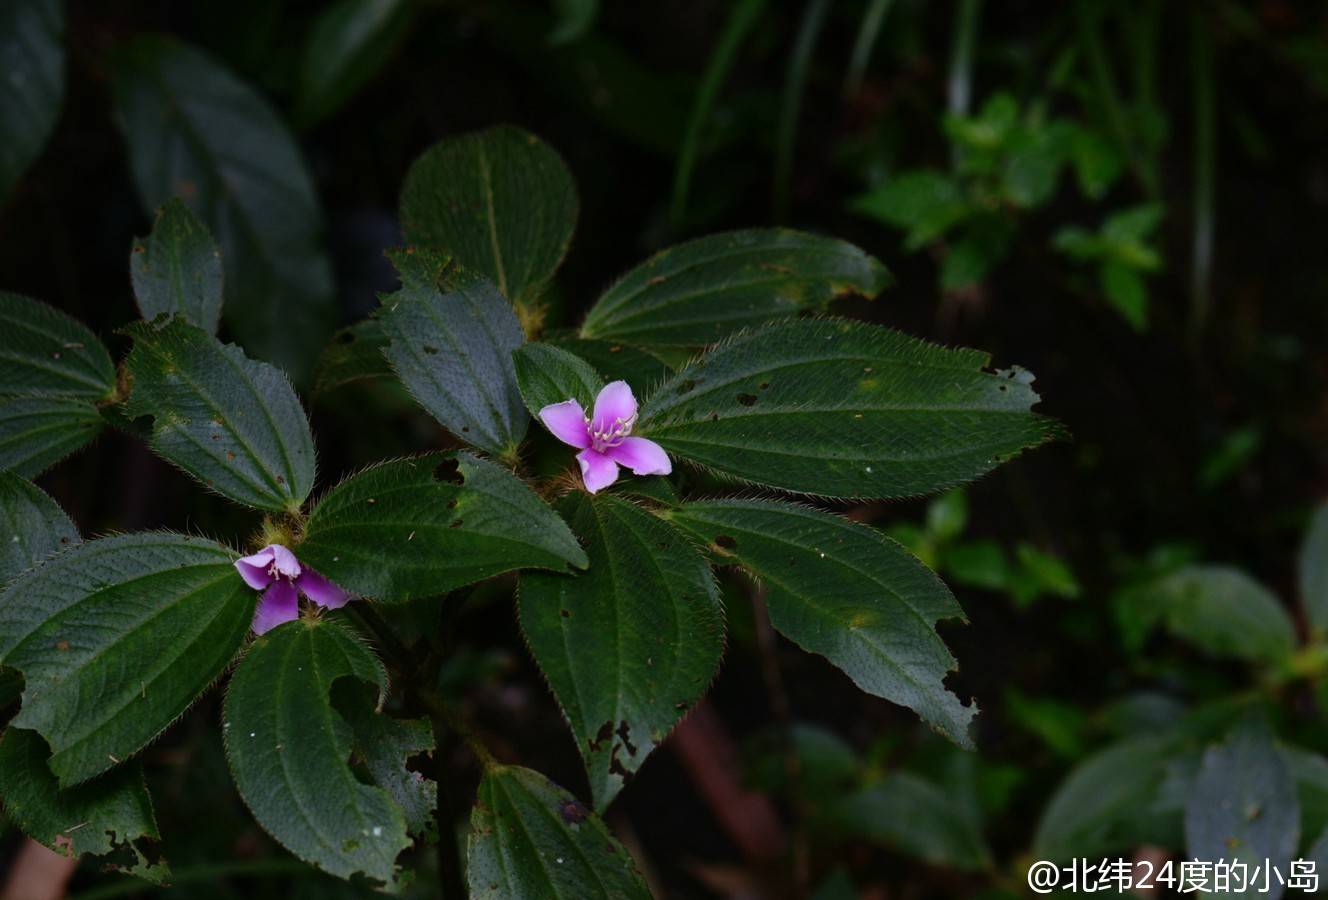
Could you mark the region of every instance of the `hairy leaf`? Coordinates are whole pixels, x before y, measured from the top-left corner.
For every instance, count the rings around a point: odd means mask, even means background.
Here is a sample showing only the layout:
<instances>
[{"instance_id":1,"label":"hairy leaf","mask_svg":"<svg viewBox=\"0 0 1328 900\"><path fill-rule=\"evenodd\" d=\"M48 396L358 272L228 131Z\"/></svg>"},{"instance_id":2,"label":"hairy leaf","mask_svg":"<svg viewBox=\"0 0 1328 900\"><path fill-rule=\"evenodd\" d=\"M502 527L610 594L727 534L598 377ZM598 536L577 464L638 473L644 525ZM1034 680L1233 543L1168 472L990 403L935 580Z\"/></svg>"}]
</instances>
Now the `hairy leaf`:
<instances>
[{"instance_id":1,"label":"hairy leaf","mask_svg":"<svg viewBox=\"0 0 1328 900\"><path fill-rule=\"evenodd\" d=\"M78 398L44 397L0 397L0 469L11 471L25 477L34 477L85 445L98 435L103 425L97 407L87 400Z\"/></svg>"},{"instance_id":2,"label":"hairy leaf","mask_svg":"<svg viewBox=\"0 0 1328 900\"><path fill-rule=\"evenodd\" d=\"M378 319L366 319L338 331L321 353L314 375L314 394L322 394L353 382L392 376L392 369L385 355L388 339Z\"/></svg>"},{"instance_id":3,"label":"hairy leaf","mask_svg":"<svg viewBox=\"0 0 1328 900\"><path fill-rule=\"evenodd\" d=\"M1190 793L1185 812L1186 849L1190 858L1216 863L1220 860L1243 861L1250 867L1272 865L1285 874L1298 845L1300 812L1294 780L1284 758L1275 745L1265 725L1245 722L1222 744L1208 748ZM1264 895L1277 900L1285 887L1273 878L1267 891L1249 891L1249 895Z\"/></svg>"},{"instance_id":4,"label":"hairy leaf","mask_svg":"<svg viewBox=\"0 0 1328 900\"><path fill-rule=\"evenodd\" d=\"M340 684L340 688L355 687L354 691L333 691L334 707L351 726L354 736L354 749L372 782L385 790L402 810L409 834L424 836L434 822L437 799L437 783L418 772L407 768L406 761L415 754L434 752L435 742L429 719L399 719L384 714L368 694L371 690L367 684Z\"/></svg>"},{"instance_id":5,"label":"hairy leaf","mask_svg":"<svg viewBox=\"0 0 1328 900\"><path fill-rule=\"evenodd\" d=\"M988 357L980 352L942 348L878 326L828 319L785 322L742 334L680 370L645 401L635 433L654 439L669 452L740 479L790 490L837 497L905 497L947 488L978 477L1022 450L1046 441L1055 431L1049 421L1029 411L1038 398L1021 371L1007 377L982 371Z\"/></svg>"},{"instance_id":6,"label":"hairy leaf","mask_svg":"<svg viewBox=\"0 0 1328 900\"><path fill-rule=\"evenodd\" d=\"M401 194L400 209L403 231L408 242L452 254L462 265L485 274L505 297L522 304L535 300L553 275L568 249L578 214L578 200L572 176L558 153L529 132L508 125L443 140L418 158L408 171Z\"/></svg>"},{"instance_id":7,"label":"hairy leaf","mask_svg":"<svg viewBox=\"0 0 1328 900\"><path fill-rule=\"evenodd\" d=\"M0 292L0 394L48 397L80 398L90 401L105 399L114 391L116 377L114 366L105 348L93 333L79 322L47 305L21 295Z\"/></svg>"},{"instance_id":8,"label":"hairy leaf","mask_svg":"<svg viewBox=\"0 0 1328 900\"><path fill-rule=\"evenodd\" d=\"M4 59L5 87L0 93L0 203L7 199L14 185L40 154L58 122L65 95L64 5L62 0L9 0L0 6L0 59Z\"/></svg>"},{"instance_id":9,"label":"hairy leaf","mask_svg":"<svg viewBox=\"0 0 1328 900\"><path fill-rule=\"evenodd\" d=\"M564 522L523 482L502 467L464 452L436 454L379 464L351 476L329 491L311 511L297 556L331 580L358 594L392 603L436 595L503 572L532 567L563 571L570 565L584 568L587 558Z\"/></svg>"},{"instance_id":10,"label":"hairy leaf","mask_svg":"<svg viewBox=\"0 0 1328 900\"><path fill-rule=\"evenodd\" d=\"M463 275L444 288L438 286L445 260L420 251L408 257L401 256L403 288L384 299L384 308L378 320L389 341L384 353L398 376L418 402L459 439L497 455L513 455L529 423L516 382L512 352L524 342L524 334L509 302L482 278Z\"/></svg>"},{"instance_id":11,"label":"hairy leaf","mask_svg":"<svg viewBox=\"0 0 1328 900\"><path fill-rule=\"evenodd\" d=\"M149 881L160 883L170 877L165 863L151 864L143 852L143 839L157 841L160 837L140 766L128 765L78 787L61 789L47 765L49 749L36 732L12 727L0 736L0 797L4 798L5 813L30 837L58 854L70 857L91 854Z\"/></svg>"},{"instance_id":12,"label":"hairy leaf","mask_svg":"<svg viewBox=\"0 0 1328 900\"><path fill-rule=\"evenodd\" d=\"M311 124L333 113L358 92L382 67L409 26L414 5L413 0L339 0L319 14L305 47L297 86L296 117L303 124Z\"/></svg>"},{"instance_id":13,"label":"hairy leaf","mask_svg":"<svg viewBox=\"0 0 1328 900\"><path fill-rule=\"evenodd\" d=\"M724 614L708 564L686 536L668 523L620 498L573 494L561 505L586 549L590 564L586 572L575 575L526 574L521 579L518 604L520 623L532 653L564 711L586 765L596 807L603 810L688 709L697 702L715 675L724 647Z\"/></svg>"},{"instance_id":14,"label":"hairy leaf","mask_svg":"<svg viewBox=\"0 0 1328 900\"><path fill-rule=\"evenodd\" d=\"M148 37L122 47L114 57L113 96L137 189L145 205L155 209L173 196L181 197L208 225L222 246L225 269L225 315L242 344L254 355L277 363L301 380L331 332L335 314L331 264L323 248L323 217L308 170L286 125L263 97L206 54L170 38Z\"/></svg>"},{"instance_id":15,"label":"hairy leaf","mask_svg":"<svg viewBox=\"0 0 1328 900\"><path fill-rule=\"evenodd\" d=\"M567 351L585 360L608 380L625 380L643 395L659 384L673 371L667 363L643 349L631 345L613 341L546 335L542 342Z\"/></svg>"},{"instance_id":16,"label":"hairy leaf","mask_svg":"<svg viewBox=\"0 0 1328 900\"><path fill-rule=\"evenodd\" d=\"M85 781L133 755L176 719L226 667L249 629L257 596L235 573L233 552L211 541L169 533L141 533L97 539L76 546L18 577L0 596L0 664L23 671L26 682L22 708L13 725L38 731L52 748L50 767L64 787Z\"/></svg>"},{"instance_id":17,"label":"hairy leaf","mask_svg":"<svg viewBox=\"0 0 1328 900\"><path fill-rule=\"evenodd\" d=\"M225 345L197 327L175 319L158 328L143 324L129 327L135 345L125 364L134 384L126 406L128 415L153 417L151 444L156 452L228 498L256 508L277 511L298 509L313 485L315 464L314 449L308 422L297 396L283 373L271 365L249 359L235 345Z\"/></svg>"},{"instance_id":18,"label":"hairy leaf","mask_svg":"<svg viewBox=\"0 0 1328 900\"><path fill-rule=\"evenodd\" d=\"M665 516L710 544L719 560L739 564L757 576L766 589L765 600L773 627L806 650L823 655L843 671L863 690L911 708L933 727L963 747L972 747L969 728L977 707L965 706L942 683L956 663L934 628L938 620L962 617L962 610L942 581L906 550L877 531L831 514L793 504L759 500L721 500L685 503Z\"/></svg>"},{"instance_id":19,"label":"hairy leaf","mask_svg":"<svg viewBox=\"0 0 1328 900\"><path fill-rule=\"evenodd\" d=\"M547 344L529 342L513 353L517 380L522 397L532 416L538 416L539 411L546 406L575 398L588 414L604 382L591 365L572 353Z\"/></svg>"},{"instance_id":20,"label":"hairy leaf","mask_svg":"<svg viewBox=\"0 0 1328 900\"><path fill-rule=\"evenodd\" d=\"M573 796L530 769L515 767L490 768L479 786L477 802L471 813L471 829L467 845L467 875L470 900L650 900L650 893L626 849L614 839L600 819Z\"/></svg>"},{"instance_id":21,"label":"hairy leaf","mask_svg":"<svg viewBox=\"0 0 1328 900\"><path fill-rule=\"evenodd\" d=\"M148 237L135 243L130 255L130 271L137 304L144 319L150 321L161 315L178 315L209 333L215 333L221 317L223 288L223 270L220 250L207 228L180 199L172 197L159 210L152 230Z\"/></svg>"},{"instance_id":22,"label":"hairy leaf","mask_svg":"<svg viewBox=\"0 0 1328 900\"><path fill-rule=\"evenodd\" d=\"M629 341L649 346L707 346L742 328L791 315L807 309L824 311L832 299L850 293L873 298L889 284L890 276L883 265L854 246L839 240L783 229L734 231L705 237L661 251L621 279L600 297L588 314L581 330L582 337Z\"/></svg>"},{"instance_id":23,"label":"hairy leaf","mask_svg":"<svg viewBox=\"0 0 1328 900\"><path fill-rule=\"evenodd\" d=\"M18 575L62 550L79 542L80 537L74 524L56 502L33 484L10 472L0 472L0 585L6 584Z\"/></svg>"},{"instance_id":24,"label":"hairy leaf","mask_svg":"<svg viewBox=\"0 0 1328 900\"><path fill-rule=\"evenodd\" d=\"M375 655L335 621L302 619L279 626L256 639L234 671L223 711L227 755L237 788L259 824L294 855L338 877L347 878L358 871L387 885L394 881L396 856L410 843L403 811L384 788L359 783L348 763L353 741L353 729L332 706L330 692L334 681L349 677L378 687L380 703L387 690L387 676Z\"/></svg>"}]
</instances>

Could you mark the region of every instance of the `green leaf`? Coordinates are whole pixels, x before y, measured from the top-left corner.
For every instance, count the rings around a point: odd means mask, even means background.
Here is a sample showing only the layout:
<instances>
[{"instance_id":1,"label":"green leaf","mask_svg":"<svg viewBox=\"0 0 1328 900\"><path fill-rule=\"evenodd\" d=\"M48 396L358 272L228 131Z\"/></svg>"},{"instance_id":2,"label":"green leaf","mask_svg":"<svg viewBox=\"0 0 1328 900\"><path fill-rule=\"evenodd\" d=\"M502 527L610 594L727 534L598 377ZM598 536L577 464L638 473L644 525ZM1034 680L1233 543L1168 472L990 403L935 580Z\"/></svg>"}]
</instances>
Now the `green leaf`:
<instances>
[{"instance_id":1,"label":"green leaf","mask_svg":"<svg viewBox=\"0 0 1328 900\"><path fill-rule=\"evenodd\" d=\"M666 514L669 519L709 543L718 558L749 570L766 588L765 600L773 627L807 651L825 656L865 691L911 708L934 728L962 746L971 747L970 724L977 707L963 705L942 683L956 663L933 626L940 619L962 618L962 610L944 584L911 554L877 531L838 516L794 504L760 500L719 500L688 503Z\"/></svg>"},{"instance_id":2,"label":"green leaf","mask_svg":"<svg viewBox=\"0 0 1328 900\"><path fill-rule=\"evenodd\" d=\"M967 810L938 786L911 773L899 772L890 775L880 783L861 790L832 805L828 815L834 827L850 835L886 845L932 864L970 871L980 870L990 864L990 854L978 826L969 815Z\"/></svg>"},{"instance_id":3,"label":"green leaf","mask_svg":"<svg viewBox=\"0 0 1328 900\"><path fill-rule=\"evenodd\" d=\"M339 330L324 349L315 368L313 393L323 394L350 383L392 376L393 372L385 354L388 344L388 339L378 319L368 318Z\"/></svg>"},{"instance_id":4,"label":"green leaf","mask_svg":"<svg viewBox=\"0 0 1328 900\"><path fill-rule=\"evenodd\" d=\"M354 735L354 749L373 783L385 790L402 810L410 835L425 835L433 824L437 802L437 783L418 772L408 769L405 764L408 758L423 753L432 754L436 747L429 719L400 719L389 716L376 708L376 701L366 695L372 690L366 685L354 683L356 690L339 694L335 687L332 695L337 712L349 723ZM336 687L345 688L353 685L343 684Z\"/></svg>"},{"instance_id":5,"label":"green leaf","mask_svg":"<svg viewBox=\"0 0 1328 900\"><path fill-rule=\"evenodd\" d=\"M305 45L297 84L295 117L302 124L309 125L335 112L357 93L385 64L410 25L414 0L341 0L320 13Z\"/></svg>"},{"instance_id":6,"label":"green leaf","mask_svg":"<svg viewBox=\"0 0 1328 900\"><path fill-rule=\"evenodd\" d=\"M87 400L72 398L34 397L0 397L0 469L12 471L24 477L34 477L88 443L100 433L103 423L97 408Z\"/></svg>"},{"instance_id":7,"label":"green leaf","mask_svg":"<svg viewBox=\"0 0 1328 900\"><path fill-rule=\"evenodd\" d=\"M973 211L957 182L947 175L929 170L901 173L872 191L857 198L852 205L853 210L908 232L906 249L915 250L943 236L949 229L972 215Z\"/></svg>"},{"instance_id":8,"label":"green leaf","mask_svg":"<svg viewBox=\"0 0 1328 900\"><path fill-rule=\"evenodd\" d=\"M517 381L523 399L532 416L538 416L539 411L546 406L575 398L588 413L592 410L594 401L604 383L598 373L585 361L571 353L548 344L528 343L517 349L513 354Z\"/></svg>"},{"instance_id":9,"label":"green leaf","mask_svg":"<svg viewBox=\"0 0 1328 900\"><path fill-rule=\"evenodd\" d=\"M182 201L173 197L158 212L152 231L148 237L135 243L130 256L131 277L138 307L144 319L150 321L161 315L178 315L209 333L216 333L222 310L223 275L220 250L207 229Z\"/></svg>"},{"instance_id":10,"label":"green leaf","mask_svg":"<svg viewBox=\"0 0 1328 900\"><path fill-rule=\"evenodd\" d=\"M1266 725L1254 722L1242 723L1224 743L1210 747L1203 755L1202 765L1190 791L1185 811L1186 854L1193 859L1215 862L1220 860L1243 861L1251 867L1270 864L1285 873L1298 846L1300 813L1296 787L1286 760L1276 747ZM1241 895L1280 898L1284 887L1274 877L1267 892L1251 889Z\"/></svg>"},{"instance_id":11,"label":"green leaf","mask_svg":"<svg viewBox=\"0 0 1328 900\"><path fill-rule=\"evenodd\" d=\"M0 94L0 204L7 198L17 181L40 154L58 122L65 95L64 5L62 0L9 0L0 6L0 59L4 60L5 88Z\"/></svg>"},{"instance_id":12,"label":"green leaf","mask_svg":"<svg viewBox=\"0 0 1328 900\"><path fill-rule=\"evenodd\" d=\"M350 477L331 489L311 511L297 556L336 583L356 593L391 603L437 595L491 576L521 568L539 567L562 571L569 565L585 567L586 557L564 522L522 481L498 465L463 452L430 455L378 464Z\"/></svg>"},{"instance_id":13,"label":"green leaf","mask_svg":"<svg viewBox=\"0 0 1328 900\"><path fill-rule=\"evenodd\" d=\"M72 858L86 854L102 857L115 853L116 857L105 860L134 875L159 884L169 878L169 868L163 863L151 864L144 853L144 839L155 842L160 838L141 768L136 765L126 766L86 784L62 790L47 765L49 749L36 732L12 727L0 736L0 797L4 797L5 813L30 837L56 853Z\"/></svg>"},{"instance_id":14,"label":"green leaf","mask_svg":"<svg viewBox=\"0 0 1328 900\"><path fill-rule=\"evenodd\" d=\"M127 415L153 417L151 445L156 452L226 497L255 508L276 511L297 511L313 486L315 464L314 449L309 426L300 402L284 373L270 365L247 358L239 347L224 344L200 329L175 318L158 329L142 323L127 328L135 344L124 365L132 379L132 392L126 404Z\"/></svg>"},{"instance_id":15,"label":"green leaf","mask_svg":"<svg viewBox=\"0 0 1328 900\"><path fill-rule=\"evenodd\" d=\"M116 378L115 368L105 348L93 333L79 322L47 305L20 295L0 291L0 394L28 396L81 398L90 401L104 400L114 392Z\"/></svg>"},{"instance_id":16,"label":"green leaf","mask_svg":"<svg viewBox=\"0 0 1328 900\"><path fill-rule=\"evenodd\" d=\"M582 337L629 341L648 346L707 346L742 328L809 310L824 311L833 299L851 293L873 299L892 279L883 265L853 245L834 239L781 228L730 232L705 237L666 249L636 268L610 287L590 310L581 329Z\"/></svg>"},{"instance_id":17,"label":"green leaf","mask_svg":"<svg viewBox=\"0 0 1328 900\"><path fill-rule=\"evenodd\" d=\"M530 650L563 709L585 762L596 807L603 810L705 690L715 675L724 649L724 617L716 586L705 559L681 531L631 503L608 495L572 494L561 505L587 552L589 570L574 576L533 573L522 576L518 597L519 620Z\"/></svg>"},{"instance_id":18,"label":"green leaf","mask_svg":"<svg viewBox=\"0 0 1328 900\"><path fill-rule=\"evenodd\" d=\"M627 850L609 833L603 822L568 793L532 770L506 766L489 769L479 787L477 802L471 813L471 829L467 844L467 875L470 900L650 900L651 895Z\"/></svg>"},{"instance_id":19,"label":"green leaf","mask_svg":"<svg viewBox=\"0 0 1328 900\"><path fill-rule=\"evenodd\" d=\"M1050 421L1029 411L1038 398L1027 372L987 373L987 354L939 347L882 327L832 319L783 322L740 335L680 370L646 400L634 433L651 438L672 453L748 482L833 497L904 497L949 488L978 477L1022 450L1048 440L1056 431Z\"/></svg>"},{"instance_id":20,"label":"green leaf","mask_svg":"<svg viewBox=\"0 0 1328 900\"><path fill-rule=\"evenodd\" d=\"M651 390L673 372L668 364L649 352L638 347L613 341L547 335L542 338L543 343L558 347L583 359L608 380L625 380L640 392Z\"/></svg>"},{"instance_id":21,"label":"green leaf","mask_svg":"<svg viewBox=\"0 0 1328 900\"><path fill-rule=\"evenodd\" d=\"M1295 640L1294 626L1277 597L1242 571L1222 566L1188 566L1154 582L1143 589L1152 600L1152 615L1164 617L1169 632L1214 655L1268 663L1284 661L1294 650Z\"/></svg>"},{"instance_id":22,"label":"green leaf","mask_svg":"<svg viewBox=\"0 0 1328 900\"><path fill-rule=\"evenodd\" d=\"M225 269L225 315L240 342L255 356L277 363L301 380L331 332L335 311L331 265L323 246L323 217L311 178L290 132L267 100L208 55L169 38L148 36L121 48L113 59L113 98L138 192L147 208L157 208L173 196L179 196L205 221L221 244Z\"/></svg>"},{"instance_id":23,"label":"green leaf","mask_svg":"<svg viewBox=\"0 0 1328 900\"><path fill-rule=\"evenodd\" d=\"M558 23L549 36L549 41L553 46L572 42L583 36L593 25L599 10L599 0L554 0L554 5L558 15Z\"/></svg>"},{"instance_id":24,"label":"green leaf","mask_svg":"<svg viewBox=\"0 0 1328 900\"><path fill-rule=\"evenodd\" d=\"M395 857L410 844L403 811L384 788L360 783L348 764L355 732L333 707L330 694L334 681L348 677L378 687L380 705L388 687L386 673L374 654L334 620L302 619L279 626L256 639L237 666L226 695L223 717L227 756L237 788L259 824L295 856L338 877L348 878L357 871L386 885L395 881Z\"/></svg>"},{"instance_id":25,"label":"green leaf","mask_svg":"<svg viewBox=\"0 0 1328 900\"><path fill-rule=\"evenodd\" d=\"M0 472L0 585L6 584L18 575L66 548L78 543L81 539L74 524L56 502L33 484L10 472Z\"/></svg>"},{"instance_id":26,"label":"green leaf","mask_svg":"<svg viewBox=\"0 0 1328 900\"><path fill-rule=\"evenodd\" d=\"M421 252L397 256L404 284L400 291L384 298L384 307L378 319L389 342L384 353L398 377L420 404L458 438L498 456L512 456L530 424L516 382L512 352L523 344L525 337L511 305L486 279L463 275L443 289L439 283L446 259Z\"/></svg>"},{"instance_id":27,"label":"green leaf","mask_svg":"<svg viewBox=\"0 0 1328 900\"><path fill-rule=\"evenodd\" d=\"M1149 814L1150 807L1158 801L1172 747L1168 739L1146 736L1121 741L1089 757L1076 766L1058 788L1044 809L1035 834L1032 853L1035 858L1064 863L1078 857L1096 858L1128 849L1138 842L1135 822Z\"/></svg>"},{"instance_id":28,"label":"green leaf","mask_svg":"<svg viewBox=\"0 0 1328 900\"><path fill-rule=\"evenodd\" d=\"M1321 634L1328 630L1328 502L1318 507L1311 518L1300 548L1298 578L1300 600L1311 627L1315 632Z\"/></svg>"},{"instance_id":29,"label":"green leaf","mask_svg":"<svg viewBox=\"0 0 1328 900\"><path fill-rule=\"evenodd\" d=\"M533 135L516 127L501 126L441 141L414 162L405 178L399 208L406 241L451 254L464 266L485 274L504 296L521 305L535 300L556 271L568 248L575 227L579 205L573 178L558 153Z\"/></svg>"},{"instance_id":30,"label":"green leaf","mask_svg":"<svg viewBox=\"0 0 1328 900\"><path fill-rule=\"evenodd\" d=\"M226 667L249 629L257 594L246 586L233 567L235 553L211 541L168 533L137 533L93 540L73 547L17 578L0 596L0 663L22 671L27 679L22 708L12 725L39 731L53 749L50 766L64 787L86 780L129 758L171 724Z\"/></svg>"},{"instance_id":31,"label":"green leaf","mask_svg":"<svg viewBox=\"0 0 1328 900\"><path fill-rule=\"evenodd\" d=\"M1148 322L1148 290L1144 279L1134 270L1115 262L1105 262L1100 269L1101 287L1108 301L1137 332L1146 330Z\"/></svg>"}]
</instances>

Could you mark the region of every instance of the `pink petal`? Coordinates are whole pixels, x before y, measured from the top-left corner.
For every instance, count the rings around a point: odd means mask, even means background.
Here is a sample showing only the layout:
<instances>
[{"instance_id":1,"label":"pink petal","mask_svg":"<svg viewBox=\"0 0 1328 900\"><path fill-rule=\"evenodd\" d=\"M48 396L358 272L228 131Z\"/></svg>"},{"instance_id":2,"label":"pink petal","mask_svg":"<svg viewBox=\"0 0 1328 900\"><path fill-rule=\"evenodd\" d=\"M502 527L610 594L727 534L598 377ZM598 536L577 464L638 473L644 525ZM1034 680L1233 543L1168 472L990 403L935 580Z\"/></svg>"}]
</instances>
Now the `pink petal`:
<instances>
[{"instance_id":1,"label":"pink petal","mask_svg":"<svg viewBox=\"0 0 1328 900\"><path fill-rule=\"evenodd\" d=\"M305 566L295 584L301 593L319 606L330 609L337 609L346 604L350 598L350 594L324 577Z\"/></svg>"},{"instance_id":2,"label":"pink petal","mask_svg":"<svg viewBox=\"0 0 1328 900\"><path fill-rule=\"evenodd\" d=\"M593 494L613 483L618 475L618 464L604 454L592 449L587 449L575 455L580 466L585 487L588 492Z\"/></svg>"},{"instance_id":3,"label":"pink petal","mask_svg":"<svg viewBox=\"0 0 1328 900\"><path fill-rule=\"evenodd\" d=\"M638 405L627 382L619 380L607 384L599 393L595 401L592 430L602 432L610 432L618 422L628 422L633 420L637 413Z\"/></svg>"},{"instance_id":4,"label":"pink petal","mask_svg":"<svg viewBox=\"0 0 1328 900\"><path fill-rule=\"evenodd\" d=\"M663 448L653 441L639 437L625 437L618 446L607 449L606 454L616 462L629 468L635 475L669 475L672 470L671 462Z\"/></svg>"},{"instance_id":5,"label":"pink petal","mask_svg":"<svg viewBox=\"0 0 1328 900\"><path fill-rule=\"evenodd\" d=\"M589 447L591 442L583 409L576 400L572 399L563 402L546 406L540 410L538 416L547 429L563 443L581 449Z\"/></svg>"},{"instance_id":6,"label":"pink petal","mask_svg":"<svg viewBox=\"0 0 1328 900\"><path fill-rule=\"evenodd\" d=\"M246 583L255 590L261 590L267 587L272 580L269 570L273 557L272 548L269 546L252 555L236 560L235 567Z\"/></svg>"},{"instance_id":7,"label":"pink petal","mask_svg":"<svg viewBox=\"0 0 1328 900\"><path fill-rule=\"evenodd\" d=\"M254 617L252 628L255 633L260 635L279 625L297 619L299 614L298 605L298 595L293 583L284 579L277 579L263 594Z\"/></svg>"},{"instance_id":8,"label":"pink petal","mask_svg":"<svg viewBox=\"0 0 1328 900\"><path fill-rule=\"evenodd\" d=\"M295 555L287 547L277 544L273 544L264 549L272 551L274 564L278 575L284 576L288 578L294 578L299 576L301 572L301 567Z\"/></svg>"}]
</instances>

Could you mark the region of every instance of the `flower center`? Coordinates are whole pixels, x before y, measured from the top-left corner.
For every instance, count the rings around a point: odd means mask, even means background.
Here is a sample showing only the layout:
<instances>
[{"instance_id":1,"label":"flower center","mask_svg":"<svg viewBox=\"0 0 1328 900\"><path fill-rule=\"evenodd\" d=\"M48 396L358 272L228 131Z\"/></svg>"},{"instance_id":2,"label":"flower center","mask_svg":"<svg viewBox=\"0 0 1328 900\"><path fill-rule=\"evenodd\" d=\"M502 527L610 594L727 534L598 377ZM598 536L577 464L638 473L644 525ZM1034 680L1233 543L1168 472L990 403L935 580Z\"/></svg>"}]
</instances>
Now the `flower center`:
<instances>
[{"instance_id":1,"label":"flower center","mask_svg":"<svg viewBox=\"0 0 1328 900\"><path fill-rule=\"evenodd\" d=\"M607 422L593 422L587 421L587 426L592 443L592 448L601 453L622 443L623 439L630 434L636 418L636 414L627 419L617 418Z\"/></svg>"}]
</instances>

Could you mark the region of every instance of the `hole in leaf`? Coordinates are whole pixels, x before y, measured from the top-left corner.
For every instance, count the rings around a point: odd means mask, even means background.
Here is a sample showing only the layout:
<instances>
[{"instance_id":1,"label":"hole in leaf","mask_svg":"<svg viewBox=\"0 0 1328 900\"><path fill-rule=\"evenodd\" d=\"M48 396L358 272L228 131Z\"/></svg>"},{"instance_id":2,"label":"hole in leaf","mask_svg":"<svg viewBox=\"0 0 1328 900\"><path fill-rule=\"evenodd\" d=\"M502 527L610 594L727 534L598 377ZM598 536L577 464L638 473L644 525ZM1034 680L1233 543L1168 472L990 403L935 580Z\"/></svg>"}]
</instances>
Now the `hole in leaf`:
<instances>
[{"instance_id":1,"label":"hole in leaf","mask_svg":"<svg viewBox=\"0 0 1328 900\"><path fill-rule=\"evenodd\" d=\"M748 393L742 393L737 395L737 401L742 405L746 407L752 407L758 399L755 395Z\"/></svg>"},{"instance_id":2,"label":"hole in leaf","mask_svg":"<svg viewBox=\"0 0 1328 900\"><path fill-rule=\"evenodd\" d=\"M461 473L458 460L452 456L440 461L435 467L433 477L438 481L462 485L465 481L464 475Z\"/></svg>"},{"instance_id":3,"label":"hole in leaf","mask_svg":"<svg viewBox=\"0 0 1328 900\"><path fill-rule=\"evenodd\" d=\"M732 550L736 549L737 545L736 539L728 535L717 535L714 542L717 546L726 550Z\"/></svg>"},{"instance_id":4,"label":"hole in leaf","mask_svg":"<svg viewBox=\"0 0 1328 900\"><path fill-rule=\"evenodd\" d=\"M431 345L422 345L422 348L425 353L431 355L435 355L439 352L438 348Z\"/></svg>"}]
</instances>

